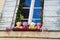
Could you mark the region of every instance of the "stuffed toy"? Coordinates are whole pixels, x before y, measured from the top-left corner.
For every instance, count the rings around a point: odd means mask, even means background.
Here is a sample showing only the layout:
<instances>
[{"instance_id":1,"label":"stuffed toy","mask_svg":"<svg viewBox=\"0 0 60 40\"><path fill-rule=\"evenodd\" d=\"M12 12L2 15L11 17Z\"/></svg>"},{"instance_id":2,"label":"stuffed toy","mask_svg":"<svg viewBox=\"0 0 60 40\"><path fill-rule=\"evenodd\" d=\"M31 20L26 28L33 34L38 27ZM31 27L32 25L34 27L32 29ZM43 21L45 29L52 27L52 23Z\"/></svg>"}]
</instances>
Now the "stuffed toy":
<instances>
[{"instance_id":1,"label":"stuffed toy","mask_svg":"<svg viewBox=\"0 0 60 40\"><path fill-rule=\"evenodd\" d=\"M21 23L22 22L17 22L16 24L16 28L22 28Z\"/></svg>"},{"instance_id":2,"label":"stuffed toy","mask_svg":"<svg viewBox=\"0 0 60 40\"><path fill-rule=\"evenodd\" d=\"M26 28L28 27L28 22L23 22L23 27Z\"/></svg>"},{"instance_id":3,"label":"stuffed toy","mask_svg":"<svg viewBox=\"0 0 60 40\"><path fill-rule=\"evenodd\" d=\"M41 24L42 25L41 23L37 23L37 29L41 29L42 28Z\"/></svg>"},{"instance_id":4,"label":"stuffed toy","mask_svg":"<svg viewBox=\"0 0 60 40\"><path fill-rule=\"evenodd\" d=\"M29 29L36 29L35 25L37 25L33 22L29 25Z\"/></svg>"}]
</instances>

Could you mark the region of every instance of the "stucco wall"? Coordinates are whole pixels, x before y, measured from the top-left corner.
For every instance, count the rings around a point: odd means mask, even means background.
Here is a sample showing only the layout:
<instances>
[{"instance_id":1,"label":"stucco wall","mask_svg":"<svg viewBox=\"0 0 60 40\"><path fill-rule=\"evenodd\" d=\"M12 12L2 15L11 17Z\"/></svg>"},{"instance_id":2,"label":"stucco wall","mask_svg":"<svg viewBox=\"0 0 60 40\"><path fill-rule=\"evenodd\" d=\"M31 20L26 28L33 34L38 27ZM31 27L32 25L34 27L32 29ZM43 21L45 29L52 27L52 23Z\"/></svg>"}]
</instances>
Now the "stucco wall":
<instances>
[{"instance_id":1,"label":"stucco wall","mask_svg":"<svg viewBox=\"0 0 60 40\"><path fill-rule=\"evenodd\" d=\"M4 3L4 1L2 0L0 0L0 11L1 13Z\"/></svg>"},{"instance_id":2,"label":"stucco wall","mask_svg":"<svg viewBox=\"0 0 60 40\"><path fill-rule=\"evenodd\" d=\"M25 31L27 32L23 32L19 31L21 32L0 32L0 40L60 40L60 32L30 32L32 31L29 32Z\"/></svg>"},{"instance_id":3,"label":"stucco wall","mask_svg":"<svg viewBox=\"0 0 60 40\"><path fill-rule=\"evenodd\" d=\"M5 30L7 28L5 27L11 28L12 23L14 14L15 14L15 9L17 0L0 0L0 12L2 8L3 5L2 17L0 21L0 30ZM4 2L4 6L3 4Z\"/></svg>"},{"instance_id":4,"label":"stucco wall","mask_svg":"<svg viewBox=\"0 0 60 40\"><path fill-rule=\"evenodd\" d=\"M0 17L1 19L3 9L4 1L5 0L0 0Z\"/></svg>"},{"instance_id":5,"label":"stucco wall","mask_svg":"<svg viewBox=\"0 0 60 40\"><path fill-rule=\"evenodd\" d=\"M44 0L44 7L43 20L43 26L45 27L49 29L47 30L60 30L60 0Z\"/></svg>"}]
</instances>

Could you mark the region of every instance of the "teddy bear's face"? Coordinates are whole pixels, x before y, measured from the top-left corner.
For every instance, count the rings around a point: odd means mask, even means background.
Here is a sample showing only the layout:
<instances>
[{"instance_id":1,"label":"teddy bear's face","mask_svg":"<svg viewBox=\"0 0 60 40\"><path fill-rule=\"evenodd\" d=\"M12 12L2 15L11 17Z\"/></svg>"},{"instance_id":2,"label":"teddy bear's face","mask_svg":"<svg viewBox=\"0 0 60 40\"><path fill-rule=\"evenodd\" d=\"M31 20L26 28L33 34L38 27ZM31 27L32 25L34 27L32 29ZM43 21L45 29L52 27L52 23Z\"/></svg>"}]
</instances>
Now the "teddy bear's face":
<instances>
[{"instance_id":1,"label":"teddy bear's face","mask_svg":"<svg viewBox=\"0 0 60 40\"><path fill-rule=\"evenodd\" d=\"M37 23L37 26L41 26L41 23Z\"/></svg>"},{"instance_id":2,"label":"teddy bear's face","mask_svg":"<svg viewBox=\"0 0 60 40\"><path fill-rule=\"evenodd\" d=\"M23 22L23 26L28 26L28 22Z\"/></svg>"},{"instance_id":3,"label":"teddy bear's face","mask_svg":"<svg viewBox=\"0 0 60 40\"><path fill-rule=\"evenodd\" d=\"M21 26L21 22L17 22L16 25L17 26Z\"/></svg>"}]
</instances>

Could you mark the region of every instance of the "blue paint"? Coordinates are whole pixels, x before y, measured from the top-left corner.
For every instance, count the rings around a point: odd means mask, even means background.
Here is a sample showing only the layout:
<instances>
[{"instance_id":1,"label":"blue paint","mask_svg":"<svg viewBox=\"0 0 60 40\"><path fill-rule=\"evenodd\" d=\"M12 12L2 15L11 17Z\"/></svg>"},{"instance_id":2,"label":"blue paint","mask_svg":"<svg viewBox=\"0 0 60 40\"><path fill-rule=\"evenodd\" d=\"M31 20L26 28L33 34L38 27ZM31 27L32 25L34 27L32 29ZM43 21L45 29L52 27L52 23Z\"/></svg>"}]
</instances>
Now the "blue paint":
<instances>
[{"instance_id":1,"label":"blue paint","mask_svg":"<svg viewBox=\"0 0 60 40\"><path fill-rule=\"evenodd\" d=\"M40 20L32 20L32 22L36 23L40 23L42 21Z\"/></svg>"},{"instance_id":2,"label":"blue paint","mask_svg":"<svg viewBox=\"0 0 60 40\"><path fill-rule=\"evenodd\" d=\"M40 10L42 9L34 9L33 16L33 18L40 18Z\"/></svg>"},{"instance_id":3,"label":"blue paint","mask_svg":"<svg viewBox=\"0 0 60 40\"><path fill-rule=\"evenodd\" d=\"M41 0L35 0L35 4L34 7L40 7Z\"/></svg>"},{"instance_id":4,"label":"blue paint","mask_svg":"<svg viewBox=\"0 0 60 40\"><path fill-rule=\"evenodd\" d=\"M40 15L41 9L34 9L33 16L34 19L40 19ZM34 7L40 7L41 1L42 0L35 0L35 4ZM38 23L42 21L40 20L32 20L32 22Z\"/></svg>"},{"instance_id":5,"label":"blue paint","mask_svg":"<svg viewBox=\"0 0 60 40\"><path fill-rule=\"evenodd\" d=\"M34 7L40 7L41 0L35 0L35 3ZM31 4L31 0L25 0L25 3L29 8Z\"/></svg>"},{"instance_id":6,"label":"blue paint","mask_svg":"<svg viewBox=\"0 0 60 40\"><path fill-rule=\"evenodd\" d=\"M34 9L33 16L34 19L40 19L40 13L41 9ZM37 23L41 21L42 20L33 20L31 21Z\"/></svg>"},{"instance_id":7,"label":"blue paint","mask_svg":"<svg viewBox=\"0 0 60 40\"><path fill-rule=\"evenodd\" d=\"M29 8L31 4L31 0L25 0L25 3Z\"/></svg>"}]
</instances>

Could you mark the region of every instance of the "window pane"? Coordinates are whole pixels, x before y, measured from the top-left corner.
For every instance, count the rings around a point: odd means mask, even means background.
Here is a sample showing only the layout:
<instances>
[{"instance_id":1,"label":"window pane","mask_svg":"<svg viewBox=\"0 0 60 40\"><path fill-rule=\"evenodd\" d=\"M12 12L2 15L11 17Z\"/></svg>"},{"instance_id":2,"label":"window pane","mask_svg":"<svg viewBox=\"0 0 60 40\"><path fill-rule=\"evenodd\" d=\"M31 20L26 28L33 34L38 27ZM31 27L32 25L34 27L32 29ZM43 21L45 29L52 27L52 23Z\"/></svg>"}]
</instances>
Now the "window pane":
<instances>
[{"instance_id":1,"label":"window pane","mask_svg":"<svg viewBox=\"0 0 60 40\"><path fill-rule=\"evenodd\" d=\"M33 16L34 19L39 19L37 20L33 20L33 22L40 22L41 16L40 15L41 9L34 9Z\"/></svg>"},{"instance_id":2,"label":"window pane","mask_svg":"<svg viewBox=\"0 0 60 40\"><path fill-rule=\"evenodd\" d=\"M35 4L34 7L40 7L41 1L42 0L35 0ZM38 5L37 6L37 4L38 4Z\"/></svg>"},{"instance_id":3,"label":"window pane","mask_svg":"<svg viewBox=\"0 0 60 40\"><path fill-rule=\"evenodd\" d=\"M16 16L17 14L16 18L16 22L21 21L21 22L28 21L29 13L30 5L31 1L29 0L30 1L26 0L20 0L19 6L17 12Z\"/></svg>"},{"instance_id":4,"label":"window pane","mask_svg":"<svg viewBox=\"0 0 60 40\"><path fill-rule=\"evenodd\" d=\"M20 21L24 21L22 22L27 21L28 21L29 15L29 9L20 9L19 11L18 9L16 16L17 14L16 18L16 22Z\"/></svg>"},{"instance_id":5,"label":"window pane","mask_svg":"<svg viewBox=\"0 0 60 40\"><path fill-rule=\"evenodd\" d=\"M23 9L21 14L25 17L23 18L28 18L29 14L29 9Z\"/></svg>"},{"instance_id":6,"label":"window pane","mask_svg":"<svg viewBox=\"0 0 60 40\"><path fill-rule=\"evenodd\" d=\"M41 23L41 20L32 20L32 22L37 23Z\"/></svg>"},{"instance_id":7,"label":"window pane","mask_svg":"<svg viewBox=\"0 0 60 40\"><path fill-rule=\"evenodd\" d=\"M31 3L31 0L21 0L20 2L23 6L24 7L30 7Z\"/></svg>"},{"instance_id":8,"label":"window pane","mask_svg":"<svg viewBox=\"0 0 60 40\"><path fill-rule=\"evenodd\" d=\"M42 9L34 9L33 16L33 18L40 18L40 10Z\"/></svg>"},{"instance_id":9,"label":"window pane","mask_svg":"<svg viewBox=\"0 0 60 40\"><path fill-rule=\"evenodd\" d=\"M29 15L29 9L23 9L21 14L23 17L24 18L20 21L24 21L22 22L27 21L28 21ZM20 15L20 17L21 17L21 16Z\"/></svg>"}]
</instances>

